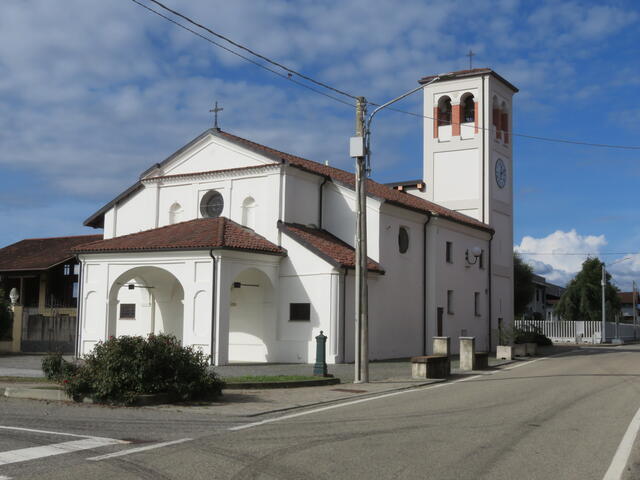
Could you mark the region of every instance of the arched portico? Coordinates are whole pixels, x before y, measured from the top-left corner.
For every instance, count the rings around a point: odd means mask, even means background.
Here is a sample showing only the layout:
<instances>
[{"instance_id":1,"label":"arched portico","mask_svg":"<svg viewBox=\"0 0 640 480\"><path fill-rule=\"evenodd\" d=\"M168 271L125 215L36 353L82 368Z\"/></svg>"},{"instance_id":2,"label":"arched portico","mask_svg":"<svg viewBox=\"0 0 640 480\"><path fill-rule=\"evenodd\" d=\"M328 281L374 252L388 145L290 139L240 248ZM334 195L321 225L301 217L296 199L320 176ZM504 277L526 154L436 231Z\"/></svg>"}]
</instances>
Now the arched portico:
<instances>
[{"instance_id":1,"label":"arched portico","mask_svg":"<svg viewBox=\"0 0 640 480\"><path fill-rule=\"evenodd\" d=\"M267 275L257 268L249 268L237 274L230 285L229 301L229 362L264 362L273 361L277 327L276 304L273 284Z\"/></svg>"},{"instance_id":2,"label":"arched portico","mask_svg":"<svg viewBox=\"0 0 640 480\"><path fill-rule=\"evenodd\" d=\"M150 333L166 333L175 335L179 340L183 341L184 297L184 289L179 280L171 273L161 268L153 266L143 266L130 269L119 276L110 286L107 331L109 336L134 335L146 336Z\"/></svg>"}]
</instances>

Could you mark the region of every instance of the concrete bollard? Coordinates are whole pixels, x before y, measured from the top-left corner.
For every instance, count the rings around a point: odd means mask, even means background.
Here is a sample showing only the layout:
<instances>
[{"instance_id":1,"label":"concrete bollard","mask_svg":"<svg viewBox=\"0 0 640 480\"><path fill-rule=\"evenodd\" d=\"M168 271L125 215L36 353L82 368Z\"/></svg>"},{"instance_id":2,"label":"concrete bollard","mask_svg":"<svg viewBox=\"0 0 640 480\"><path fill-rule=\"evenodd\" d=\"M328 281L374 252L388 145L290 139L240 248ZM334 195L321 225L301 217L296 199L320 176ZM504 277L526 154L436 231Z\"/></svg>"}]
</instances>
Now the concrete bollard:
<instances>
[{"instance_id":1,"label":"concrete bollard","mask_svg":"<svg viewBox=\"0 0 640 480\"><path fill-rule=\"evenodd\" d=\"M451 352L450 345L450 337L442 336L433 337L433 355L442 355L447 357L447 375L449 375L451 371L451 367L450 356Z\"/></svg>"},{"instance_id":2,"label":"concrete bollard","mask_svg":"<svg viewBox=\"0 0 640 480\"><path fill-rule=\"evenodd\" d=\"M475 370L475 337L459 337L460 345L460 370L465 371L470 371Z\"/></svg>"},{"instance_id":3,"label":"concrete bollard","mask_svg":"<svg viewBox=\"0 0 640 480\"><path fill-rule=\"evenodd\" d=\"M497 359L508 360L512 360L513 354L512 352L513 348L512 346L504 346L498 345L496 348L496 357Z\"/></svg>"}]
</instances>

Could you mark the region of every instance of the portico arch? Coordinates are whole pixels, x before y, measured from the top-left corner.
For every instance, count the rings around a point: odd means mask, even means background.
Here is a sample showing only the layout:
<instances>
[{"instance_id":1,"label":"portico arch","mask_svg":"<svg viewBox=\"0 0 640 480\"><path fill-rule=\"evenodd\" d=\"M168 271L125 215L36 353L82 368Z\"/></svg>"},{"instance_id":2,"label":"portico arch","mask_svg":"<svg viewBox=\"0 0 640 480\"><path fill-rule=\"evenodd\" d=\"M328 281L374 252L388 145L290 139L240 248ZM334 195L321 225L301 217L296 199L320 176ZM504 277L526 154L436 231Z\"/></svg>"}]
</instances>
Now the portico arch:
<instances>
[{"instance_id":1,"label":"portico arch","mask_svg":"<svg viewBox=\"0 0 640 480\"><path fill-rule=\"evenodd\" d=\"M276 332L277 328L276 305L273 285L268 276L258 268L248 268L238 273L230 286L229 325L229 362L271 362L275 356L274 350L277 337Z\"/></svg>"},{"instance_id":2,"label":"portico arch","mask_svg":"<svg viewBox=\"0 0 640 480\"><path fill-rule=\"evenodd\" d=\"M109 336L135 335L145 336L151 333L162 333L173 334L182 342L183 336L184 302L184 290L182 284L173 274L166 270L155 266L143 266L133 268L120 275L112 284L109 291L109 311L107 328Z\"/></svg>"}]
</instances>

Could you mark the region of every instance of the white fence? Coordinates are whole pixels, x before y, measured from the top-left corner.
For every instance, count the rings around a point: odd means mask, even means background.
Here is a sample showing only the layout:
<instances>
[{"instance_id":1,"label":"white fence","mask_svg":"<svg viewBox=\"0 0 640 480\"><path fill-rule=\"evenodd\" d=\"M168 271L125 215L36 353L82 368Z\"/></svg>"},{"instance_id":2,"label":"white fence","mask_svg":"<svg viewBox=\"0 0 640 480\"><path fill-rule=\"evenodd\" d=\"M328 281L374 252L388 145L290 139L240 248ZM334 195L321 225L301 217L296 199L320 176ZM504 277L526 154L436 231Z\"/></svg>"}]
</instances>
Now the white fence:
<instances>
[{"instance_id":1,"label":"white fence","mask_svg":"<svg viewBox=\"0 0 640 480\"><path fill-rule=\"evenodd\" d=\"M513 324L517 328L526 331L536 329L548 337L554 342L574 343L600 343L602 325L600 321L557 321L517 319ZM629 324L606 322L606 340L611 341L615 339L620 339L624 341L629 341L640 339L640 327Z\"/></svg>"}]
</instances>

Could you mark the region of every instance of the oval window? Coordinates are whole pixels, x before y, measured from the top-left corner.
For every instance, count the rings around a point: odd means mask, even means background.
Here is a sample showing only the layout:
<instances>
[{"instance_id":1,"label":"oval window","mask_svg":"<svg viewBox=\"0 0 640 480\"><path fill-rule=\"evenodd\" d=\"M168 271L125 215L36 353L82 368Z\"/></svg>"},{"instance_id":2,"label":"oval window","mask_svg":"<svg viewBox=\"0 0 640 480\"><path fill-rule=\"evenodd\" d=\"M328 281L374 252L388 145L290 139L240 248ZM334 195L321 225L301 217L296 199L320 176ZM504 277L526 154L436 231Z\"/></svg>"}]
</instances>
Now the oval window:
<instances>
[{"instance_id":1,"label":"oval window","mask_svg":"<svg viewBox=\"0 0 640 480\"><path fill-rule=\"evenodd\" d=\"M218 191L212 190L204 195L201 201L200 206L200 210L203 217L214 218L219 217L222 212L224 206L224 202L223 197Z\"/></svg>"},{"instance_id":2,"label":"oval window","mask_svg":"<svg viewBox=\"0 0 640 480\"><path fill-rule=\"evenodd\" d=\"M409 247L409 236L408 229L405 227L400 227L399 229L398 238L398 242L399 252L404 254L405 253L406 253Z\"/></svg>"}]
</instances>

